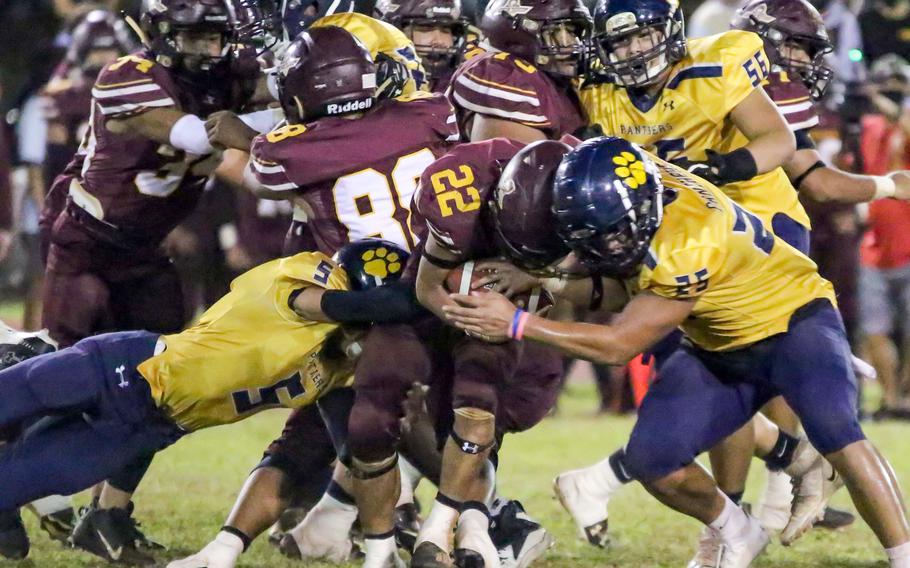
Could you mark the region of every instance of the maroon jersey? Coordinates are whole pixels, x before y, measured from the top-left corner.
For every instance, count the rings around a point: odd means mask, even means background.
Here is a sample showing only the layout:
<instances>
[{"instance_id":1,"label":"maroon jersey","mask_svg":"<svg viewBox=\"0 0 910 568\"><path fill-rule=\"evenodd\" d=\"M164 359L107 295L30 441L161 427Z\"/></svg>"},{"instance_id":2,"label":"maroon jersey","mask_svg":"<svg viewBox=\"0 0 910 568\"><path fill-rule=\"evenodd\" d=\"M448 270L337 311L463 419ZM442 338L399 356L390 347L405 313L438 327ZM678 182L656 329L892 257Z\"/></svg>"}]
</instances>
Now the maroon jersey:
<instances>
[{"instance_id":1,"label":"maroon jersey","mask_svg":"<svg viewBox=\"0 0 910 568\"><path fill-rule=\"evenodd\" d=\"M818 125L819 119L817 111L808 90L800 80L791 80L785 72L774 72L769 75L764 87L765 91L778 108L790 127L794 132L802 130L809 130Z\"/></svg>"},{"instance_id":2,"label":"maroon jersey","mask_svg":"<svg viewBox=\"0 0 910 568\"><path fill-rule=\"evenodd\" d=\"M238 242L249 255L256 265L281 257L285 237L292 220L292 204L287 201L258 199L247 191L241 191L237 196L236 211L236 222Z\"/></svg>"},{"instance_id":3,"label":"maroon jersey","mask_svg":"<svg viewBox=\"0 0 910 568\"><path fill-rule=\"evenodd\" d=\"M251 151L251 171L265 188L280 191L294 190L299 196L295 201L306 213L308 230L315 240L320 251L329 255L348 242L370 237L385 238L411 251L416 241L408 226L410 203L421 173L459 139L453 108L442 95L418 92L412 95L382 102L377 108L357 118L327 117L306 125L290 123L254 140Z\"/></svg>"},{"instance_id":4,"label":"maroon jersey","mask_svg":"<svg viewBox=\"0 0 910 568\"><path fill-rule=\"evenodd\" d=\"M487 52L468 59L454 74L448 92L450 98L458 113L459 125L467 141L475 113L497 119L512 121L541 130L551 139L557 139L566 134L570 134L586 124L574 93L569 85L562 86L547 74L521 59L504 52Z\"/></svg>"},{"instance_id":5,"label":"maroon jersey","mask_svg":"<svg viewBox=\"0 0 910 568\"><path fill-rule=\"evenodd\" d=\"M50 135L52 130L57 130L60 136L52 136L57 143L75 148L79 144L89 128L89 122L92 99L92 81L79 72L72 72L69 77L55 77L50 80L43 90L44 114L47 121Z\"/></svg>"},{"instance_id":6,"label":"maroon jersey","mask_svg":"<svg viewBox=\"0 0 910 568\"><path fill-rule=\"evenodd\" d=\"M138 50L107 66L100 74L92 90L93 99L91 128L84 147L86 156L81 175L70 191L73 201L94 217L118 230L125 240L141 246L159 241L192 211L200 196L207 177L190 174L192 160L182 151L131 132L117 133L108 128L110 121L134 116L155 108L170 107L204 117L216 110L236 108L231 90L233 75L207 86L187 81L155 62L153 55L144 50Z\"/></svg>"},{"instance_id":7,"label":"maroon jersey","mask_svg":"<svg viewBox=\"0 0 910 568\"><path fill-rule=\"evenodd\" d=\"M483 213L505 165L525 145L505 138L496 138L480 142L462 144L435 162L423 172L417 192L414 198L412 225L419 236L423 237L422 230L427 230L442 247L463 260L486 258L496 255L493 233Z\"/></svg>"}]
</instances>

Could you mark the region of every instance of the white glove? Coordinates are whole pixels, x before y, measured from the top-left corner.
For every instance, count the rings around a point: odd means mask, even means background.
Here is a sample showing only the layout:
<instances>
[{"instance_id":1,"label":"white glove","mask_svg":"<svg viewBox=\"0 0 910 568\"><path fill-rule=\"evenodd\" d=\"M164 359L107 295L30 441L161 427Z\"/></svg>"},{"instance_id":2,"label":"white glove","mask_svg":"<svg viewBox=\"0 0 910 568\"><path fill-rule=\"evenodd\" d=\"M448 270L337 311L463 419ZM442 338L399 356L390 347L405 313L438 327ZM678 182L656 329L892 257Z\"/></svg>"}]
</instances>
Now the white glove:
<instances>
[{"instance_id":1,"label":"white glove","mask_svg":"<svg viewBox=\"0 0 910 568\"><path fill-rule=\"evenodd\" d=\"M243 551L243 543L240 538L233 534L222 531L218 533L214 540L208 544L199 552L183 559L173 561L168 564L166 568L234 568L238 558Z\"/></svg>"}]
</instances>

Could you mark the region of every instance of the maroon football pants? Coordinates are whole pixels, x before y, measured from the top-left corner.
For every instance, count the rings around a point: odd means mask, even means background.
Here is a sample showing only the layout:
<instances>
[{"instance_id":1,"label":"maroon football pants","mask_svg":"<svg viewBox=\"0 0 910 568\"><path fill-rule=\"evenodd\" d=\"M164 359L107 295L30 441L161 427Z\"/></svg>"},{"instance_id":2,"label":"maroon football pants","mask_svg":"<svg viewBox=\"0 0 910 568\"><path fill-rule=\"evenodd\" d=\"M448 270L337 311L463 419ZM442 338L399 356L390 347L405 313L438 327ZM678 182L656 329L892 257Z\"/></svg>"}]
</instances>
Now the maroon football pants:
<instances>
[{"instance_id":1,"label":"maroon football pants","mask_svg":"<svg viewBox=\"0 0 910 568\"><path fill-rule=\"evenodd\" d=\"M429 405L441 436L445 436L450 428L452 408L479 408L495 414L498 435L530 429L551 411L557 399L562 371L561 358L557 353L537 345L516 343L490 344L475 340L431 317L426 317L413 324L383 325L374 326L367 336L355 373L355 400L349 421L348 444L352 455L363 462L378 462L391 455L399 438L403 399L414 382L430 385Z\"/></svg>"}]
</instances>

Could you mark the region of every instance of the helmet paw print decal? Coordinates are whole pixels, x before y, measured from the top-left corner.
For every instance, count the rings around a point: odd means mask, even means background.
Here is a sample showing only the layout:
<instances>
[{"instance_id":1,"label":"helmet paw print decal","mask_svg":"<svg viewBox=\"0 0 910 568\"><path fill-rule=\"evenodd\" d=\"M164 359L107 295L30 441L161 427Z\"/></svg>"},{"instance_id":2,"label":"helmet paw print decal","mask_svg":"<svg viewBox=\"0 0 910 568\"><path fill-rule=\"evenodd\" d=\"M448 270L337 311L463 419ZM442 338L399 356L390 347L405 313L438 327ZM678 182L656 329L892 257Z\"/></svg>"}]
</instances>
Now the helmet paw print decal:
<instances>
[{"instance_id":1,"label":"helmet paw print decal","mask_svg":"<svg viewBox=\"0 0 910 568\"><path fill-rule=\"evenodd\" d=\"M364 262L364 271L371 276L382 279L386 278L391 274L397 274L402 268L398 253L389 251L386 247L379 247L379 248L368 250L363 253L361 258Z\"/></svg>"},{"instance_id":2,"label":"helmet paw print decal","mask_svg":"<svg viewBox=\"0 0 910 568\"><path fill-rule=\"evenodd\" d=\"M627 186L632 189L636 189L647 181L647 173L645 169L645 165L642 161L638 160L636 156L630 152L624 151L618 156L613 156L613 163L617 166L615 170L616 175L620 177Z\"/></svg>"}]
</instances>

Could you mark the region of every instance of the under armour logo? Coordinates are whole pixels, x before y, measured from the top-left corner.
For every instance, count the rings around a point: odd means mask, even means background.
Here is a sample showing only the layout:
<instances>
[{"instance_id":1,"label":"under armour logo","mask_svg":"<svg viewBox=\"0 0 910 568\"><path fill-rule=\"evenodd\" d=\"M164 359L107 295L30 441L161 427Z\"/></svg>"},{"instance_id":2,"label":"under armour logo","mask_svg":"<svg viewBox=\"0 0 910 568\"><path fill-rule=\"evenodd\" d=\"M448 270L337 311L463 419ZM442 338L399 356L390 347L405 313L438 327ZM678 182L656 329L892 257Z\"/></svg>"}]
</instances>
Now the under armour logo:
<instances>
[{"instance_id":1,"label":"under armour logo","mask_svg":"<svg viewBox=\"0 0 910 568\"><path fill-rule=\"evenodd\" d=\"M478 454L480 451L480 446L475 443L464 441L462 444L461 450L465 453L472 454Z\"/></svg>"},{"instance_id":2,"label":"under armour logo","mask_svg":"<svg viewBox=\"0 0 910 568\"><path fill-rule=\"evenodd\" d=\"M672 100L665 101L663 102L663 106L664 110L675 110L675 101L671 99Z\"/></svg>"},{"instance_id":3,"label":"under armour logo","mask_svg":"<svg viewBox=\"0 0 910 568\"><path fill-rule=\"evenodd\" d=\"M126 388L129 384L125 377L124 372L126 368L124 365L121 365L115 368L115 372L120 376L120 381L117 386L121 388Z\"/></svg>"}]
</instances>

